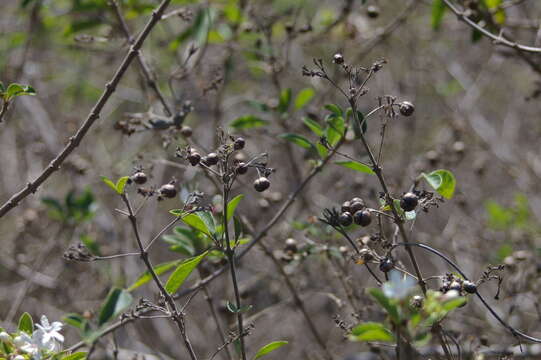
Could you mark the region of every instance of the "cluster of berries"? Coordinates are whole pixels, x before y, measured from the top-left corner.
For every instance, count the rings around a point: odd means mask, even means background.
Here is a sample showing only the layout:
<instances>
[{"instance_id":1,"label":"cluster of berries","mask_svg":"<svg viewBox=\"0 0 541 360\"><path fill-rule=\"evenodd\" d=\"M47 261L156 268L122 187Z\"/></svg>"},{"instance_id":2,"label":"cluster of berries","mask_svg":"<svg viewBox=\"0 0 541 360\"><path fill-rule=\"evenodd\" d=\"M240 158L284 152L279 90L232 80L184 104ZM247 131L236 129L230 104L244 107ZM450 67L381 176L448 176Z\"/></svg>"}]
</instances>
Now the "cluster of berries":
<instances>
[{"instance_id":1,"label":"cluster of berries","mask_svg":"<svg viewBox=\"0 0 541 360\"><path fill-rule=\"evenodd\" d=\"M440 292L446 293L453 290L458 292L460 295L464 295L465 293L472 294L476 293L477 289L476 284L470 281L462 279L452 274L448 273L443 277L442 281L442 285L440 288Z\"/></svg>"},{"instance_id":2,"label":"cluster of berries","mask_svg":"<svg viewBox=\"0 0 541 360\"><path fill-rule=\"evenodd\" d=\"M343 226L348 226L354 223L364 227L370 225L372 220L370 210L366 208L364 201L360 197L355 197L349 201L344 202L341 207L341 212L338 218L339 224Z\"/></svg>"}]
</instances>

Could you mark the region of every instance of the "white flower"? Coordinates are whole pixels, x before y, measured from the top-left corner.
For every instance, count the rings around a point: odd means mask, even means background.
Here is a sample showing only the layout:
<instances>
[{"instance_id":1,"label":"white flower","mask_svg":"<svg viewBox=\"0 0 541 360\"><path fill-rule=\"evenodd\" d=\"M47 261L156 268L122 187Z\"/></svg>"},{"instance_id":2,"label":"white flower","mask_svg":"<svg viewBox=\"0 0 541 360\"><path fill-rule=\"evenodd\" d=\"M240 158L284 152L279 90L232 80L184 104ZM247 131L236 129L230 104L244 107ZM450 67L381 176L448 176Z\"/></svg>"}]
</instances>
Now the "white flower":
<instances>
[{"instance_id":1,"label":"white flower","mask_svg":"<svg viewBox=\"0 0 541 360\"><path fill-rule=\"evenodd\" d=\"M35 336L37 341L38 339L41 344L41 348L51 351L56 352L60 351L62 347L62 343L64 342L64 336L58 332L63 328L63 324L59 322L54 322L50 324L46 316L44 314L41 318L41 324L36 324L37 330L34 332L33 337Z\"/></svg>"},{"instance_id":2,"label":"white flower","mask_svg":"<svg viewBox=\"0 0 541 360\"><path fill-rule=\"evenodd\" d=\"M384 283L382 289L385 295L390 298L398 299L402 299L408 296L414 288L416 283L415 279L410 276L404 275L400 272L396 270L392 270L389 276L391 281Z\"/></svg>"},{"instance_id":3,"label":"white flower","mask_svg":"<svg viewBox=\"0 0 541 360\"><path fill-rule=\"evenodd\" d=\"M0 332L0 341L5 342L10 342L11 340L11 336L6 332Z\"/></svg>"},{"instance_id":4,"label":"white flower","mask_svg":"<svg viewBox=\"0 0 541 360\"><path fill-rule=\"evenodd\" d=\"M14 360L25 360L25 358L21 355L17 355L17 356L12 359Z\"/></svg>"},{"instance_id":5,"label":"white flower","mask_svg":"<svg viewBox=\"0 0 541 360\"><path fill-rule=\"evenodd\" d=\"M14 343L17 348L22 351L31 355L32 355L32 359L37 360L41 359L40 350L40 344L38 339L33 336L29 336L26 332L21 332L18 336L14 338Z\"/></svg>"}]
</instances>

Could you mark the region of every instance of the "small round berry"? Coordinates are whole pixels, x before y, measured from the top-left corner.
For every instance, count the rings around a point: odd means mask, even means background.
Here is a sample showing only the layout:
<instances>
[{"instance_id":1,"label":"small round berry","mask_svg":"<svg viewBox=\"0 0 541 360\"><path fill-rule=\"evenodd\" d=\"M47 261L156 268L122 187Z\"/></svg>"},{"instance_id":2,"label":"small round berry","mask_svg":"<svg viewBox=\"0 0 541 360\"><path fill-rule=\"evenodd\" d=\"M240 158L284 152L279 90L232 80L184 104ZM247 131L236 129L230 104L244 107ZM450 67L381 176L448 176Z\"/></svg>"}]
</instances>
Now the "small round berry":
<instances>
[{"instance_id":1,"label":"small round berry","mask_svg":"<svg viewBox=\"0 0 541 360\"><path fill-rule=\"evenodd\" d=\"M353 215L353 219L356 224L364 227L369 225L371 222L371 215L370 211L366 210L360 210L362 211L358 211Z\"/></svg>"},{"instance_id":2,"label":"small round berry","mask_svg":"<svg viewBox=\"0 0 541 360\"><path fill-rule=\"evenodd\" d=\"M296 240L292 238L288 238L287 240L286 238L285 244L284 251L289 252L297 252L298 249L297 242Z\"/></svg>"},{"instance_id":3,"label":"small round berry","mask_svg":"<svg viewBox=\"0 0 541 360\"><path fill-rule=\"evenodd\" d=\"M248 166L243 162L241 162L237 165L236 169L236 173L240 175L241 175L245 174L248 170Z\"/></svg>"},{"instance_id":4,"label":"small round berry","mask_svg":"<svg viewBox=\"0 0 541 360\"><path fill-rule=\"evenodd\" d=\"M368 17L372 18L376 18L379 17L380 13L380 11L378 7L374 5L370 5L372 6L368 6L367 11L366 9Z\"/></svg>"},{"instance_id":5,"label":"small round berry","mask_svg":"<svg viewBox=\"0 0 541 360\"><path fill-rule=\"evenodd\" d=\"M353 220L351 213L346 211L346 212L341 213L339 216L339 221L340 225L344 226L348 226L352 224Z\"/></svg>"},{"instance_id":6,"label":"small round berry","mask_svg":"<svg viewBox=\"0 0 541 360\"><path fill-rule=\"evenodd\" d=\"M215 153L209 153L205 158L206 160L206 164L210 166L215 165L218 163L219 159L218 155Z\"/></svg>"},{"instance_id":7,"label":"small round berry","mask_svg":"<svg viewBox=\"0 0 541 360\"><path fill-rule=\"evenodd\" d=\"M417 195L411 192L407 192L409 193L404 194L401 200L400 201L400 206L403 210L408 212L414 210L418 204L418 200L419 200Z\"/></svg>"},{"instance_id":8,"label":"small round berry","mask_svg":"<svg viewBox=\"0 0 541 360\"><path fill-rule=\"evenodd\" d=\"M471 294L476 293L477 289L477 288L476 284L470 281L466 280L462 283L464 291Z\"/></svg>"},{"instance_id":9,"label":"small round berry","mask_svg":"<svg viewBox=\"0 0 541 360\"><path fill-rule=\"evenodd\" d=\"M414 105L410 102L408 101L404 101L399 104L399 110L402 115L408 117L412 115L414 113L415 109Z\"/></svg>"},{"instance_id":10,"label":"small round berry","mask_svg":"<svg viewBox=\"0 0 541 360\"><path fill-rule=\"evenodd\" d=\"M132 175L130 179L133 180L136 184L141 185L146 183L147 181L147 176L144 172L140 171L138 172L137 172L133 175Z\"/></svg>"},{"instance_id":11,"label":"small round berry","mask_svg":"<svg viewBox=\"0 0 541 360\"><path fill-rule=\"evenodd\" d=\"M196 152L193 152L189 154L187 158L190 163L192 166L196 166L200 162L201 158L200 154Z\"/></svg>"},{"instance_id":12,"label":"small round berry","mask_svg":"<svg viewBox=\"0 0 541 360\"><path fill-rule=\"evenodd\" d=\"M419 295L416 295L412 297L410 301L410 305L414 308L418 309L422 308L424 302L424 298L423 297Z\"/></svg>"},{"instance_id":13,"label":"small round berry","mask_svg":"<svg viewBox=\"0 0 541 360\"><path fill-rule=\"evenodd\" d=\"M462 288L461 284L457 281L452 281L448 288L450 290L454 290L458 292L459 292L463 289Z\"/></svg>"},{"instance_id":14,"label":"small round berry","mask_svg":"<svg viewBox=\"0 0 541 360\"><path fill-rule=\"evenodd\" d=\"M363 201L362 200L360 201L352 201L350 207L350 209L351 213L355 214L355 213L360 211L365 208L365 205Z\"/></svg>"},{"instance_id":15,"label":"small round berry","mask_svg":"<svg viewBox=\"0 0 541 360\"><path fill-rule=\"evenodd\" d=\"M234 150L240 150L244 148L245 146L245 139L241 137L239 137L235 139L233 146L234 146Z\"/></svg>"},{"instance_id":16,"label":"small round berry","mask_svg":"<svg viewBox=\"0 0 541 360\"><path fill-rule=\"evenodd\" d=\"M261 192L262 192L269 188L270 186L270 181L265 177L261 177L257 179L256 179L253 184L256 191Z\"/></svg>"},{"instance_id":17,"label":"small round berry","mask_svg":"<svg viewBox=\"0 0 541 360\"><path fill-rule=\"evenodd\" d=\"M180 132L182 136L187 138L192 136L193 132L192 128L188 126L182 126Z\"/></svg>"},{"instance_id":18,"label":"small round berry","mask_svg":"<svg viewBox=\"0 0 541 360\"><path fill-rule=\"evenodd\" d=\"M163 184L159 190L161 196L168 198L172 198L176 196L177 192L177 191L174 185L172 184Z\"/></svg>"},{"instance_id":19,"label":"small round berry","mask_svg":"<svg viewBox=\"0 0 541 360\"><path fill-rule=\"evenodd\" d=\"M342 54L338 53L336 53L333 57L333 61L334 63L339 65L344 63L344 58Z\"/></svg>"},{"instance_id":20,"label":"small round berry","mask_svg":"<svg viewBox=\"0 0 541 360\"><path fill-rule=\"evenodd\" d=\"M351 212L351 202L349 201L345 201L341 206L341 211L344 212Z\"/></svg>"},{"instance_id":21,"label":"small round berry","mask_svg":"<svg viewBox=\"0 0 541 360\"><path fill-rule=\"evenodd\" d=\"M381 260L379 267L380 271L386 273L393 269L394 267L394 263L392 259L390 258L385 258Z\"/></svg>"}]
</instances>

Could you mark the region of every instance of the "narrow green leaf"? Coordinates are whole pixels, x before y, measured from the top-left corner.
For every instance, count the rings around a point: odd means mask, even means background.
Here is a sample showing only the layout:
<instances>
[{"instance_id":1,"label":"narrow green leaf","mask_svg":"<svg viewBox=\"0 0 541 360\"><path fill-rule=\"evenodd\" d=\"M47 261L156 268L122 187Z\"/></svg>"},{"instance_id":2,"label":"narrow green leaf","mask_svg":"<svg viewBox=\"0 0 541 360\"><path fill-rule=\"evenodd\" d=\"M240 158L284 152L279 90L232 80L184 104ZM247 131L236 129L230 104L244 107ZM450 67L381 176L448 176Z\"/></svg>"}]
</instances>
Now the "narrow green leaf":
<instances>
[{"instance_id":1,"label":"narrow green leaf","mask_svg":"<svg viewBox=\"0 0 541 360\"><path fill-rule=\"evenodd\" d=\"M34 327L32 318L30 314L26 312L24 313L23 313L19 320L18 325L18 330L27 333L28 335L32 335Z\"/></svg>"},{"instance_id":2,"label":"narrow green leaf","mask_svg":"<svg viewBox=\"0 0 541 360\"><path fill-rule=\"evenodd\" d=\"M432 24L432 28L437 31L440 27L446 10L446 6L443 0L433 0L432 7L432 16L431 20Z\"/></svg>"},{"instance_id":3,"label":"narrow green leaf","mask_svg":"<svg viewBox=\"0 0 541 360\"><path fill-rule=\"evenodd\" d=\"M334 104L328 104L324 106L324 108L332 112L335 116L339 117L343 116L343 113L341 109L338 105Z\"/></svg>"},{"instance_id":4,"label":"narrow green leaf","mask_svg":"<svg viewBox=\"0 0 541 360\"><path fill-rule=\"evenodd\" d=\"M303 88L297 95L295 101L295 109L299 110L300 109L310 102L315 95L315 93L314 89L310 88Z\"/></svg>"},{"instance_id":5,"label":"narrow green leaf","mask_svg":"<svg viewBox=\"0 0 541 360\"><path fill-rule=\"evenodd\" d=\"M326 120L328 124L327 131L327 140L332 146L336 145L341 138L344 134L345 128L344 118L340 116L328 116Z\"/></svg>"},{"instance_id":6,"label":"narrow green leaf","mask_svg":"<svg viewBox=\"0 0 541 360\"><path fill-rule=\"evenodd\" d=\"M314 120L307 117L304 117L303 120L304 124L315 134L320 137L324 135L324 129L315 121Z\"/></svg>"},{"instance_id":7,"label":"narrow green leaf","mask_svg":"<svg viewBox=\"0 0 541 360\"><path fill-rule=\"evenodd\" d=\"M106 184L116 192L117 190L116 186L111 180L104 176L101 177L101 178L104 183Z\"/></svg>"},{"instance_id":8,"label":"narrow green leaf","mask_svg":"<svg viewBox=\"0 0 541 360\"><path fill-rule=\"evenodd\" d=\"M394 337L390 331L386 329L372 329L374 330L369 330L357 336L352 336L351 339L353 340L360 341L375 342L373 341L393 342L395 341Z\"/></svg>"},{"instance_id":9,"label":"narrow green leaf","mask_svg":"<svg viewBox=\"0 0 541 360\"><path fill-rule=\"evenodd\" d=\"M126 176L119 178L115 186L115 188L118 194L124 194L126 183L128 182L129 178L129 176Z\"/></svg>"},{"instance_id":10,"label":"narrow green leaf","mask_svg":"<svg viewBox=\"0 0 541 360\"><path fill-rule=\"evenodd\" d=\"M282 90L282 91L279 98L278 110L281 114L287 112L291 102L292 92L291 88L289 88Z\"/></svg>"},{"instance_id":11,"label":"narrow green leaf","mask_svg":"<svg viewBox=\"0 0 541 360\"><path fill-rule=\"evenodd\" d=\"M227 215L226 213L227 221L229 222L231 218L232 218L239 203L243 198L245 196L242 194L240 194L238 195L229 201L227 208Z\"/></svg>"},{"instance_id":12,"label":"narrow green leaf","mask_svg":"<svg viewBox=\"0 0 541 360\"><path fill-rule=\"evenodd\" d=\"M11 83L8 87L5 92L5 97L9 100L14 97L16 96L29 95L34 95L37 93L36 92L31 86L27 85L23 85L15 83Z\"/></svg>"},{"instance_id":13,"label":"narrow green leaf","mask_svg":"<svg viewBox=\"0 0 541 360\"><path fill-rule=\"evenodd\" d=\"M206 227L211 237L215 237L216 231L216 224L213 216L211 212L209 211L202 211L196 213L198 217L202 220Z\"/></svg>"},{"instance_id":14,"label":"narrow green leaf","mask_svg":"<svg viewBox=\"0 0 541 360\"><path fill-rule=\"evenodd\" d=\"M4 85L2 81L0 81L0 93L2 93L6 90Z\"/></svg>"},{"instance_id":15,"label":"narrow green leaf","mask_svg":"<svg viewBox=\"0 0 541 360\"><path fill-rule=\"evenodd\" d=\"M177 266L183 260L176 260L172 261L163 263L157 265L153 268L155 273L159 276L167 272ZM152 280L152 275L147 271L140 275L134 283L126 290L130 292L147 283Z\"/></svg>"},{"instance_id":16,"label":"narrow green leaf","mask_svg":"<svg viewBox=\"0 0 541 360\"><path fill-rule=\"evenodd\" d=\"M397 305L391 302L391 300L385 296L385 294L378 288L372 288L368 289L368 293L375 298L378 303L386 310L390 317L392 321L396 324L400 324L400 319Z\"/></svg>"},{"instance_id":17,"label":"narrow green leaf","mask_svg":"<svg viewBox=\"0 0 541 360\"><path fill-rule=\"evenodd\" d=\"M355 336L360 335L368 331L381 329L385 329L384 325L380 323L374 322L365 322L356 326L351 330L351 334Z\"/></svg>"},{"instance_id":18,"label":"narrow green leaf","mask_svg":"<svg viewBox=\"0 0 541 360\"><path fill-rule=\"evenodd\" d=\"M235 246L238 243L243 230L242 223L239 218L235 216L234 219L234 226L235 242Z\"/></svg>"},{"instance_id":19,"label":"narrow green leaf","mask_svg":"<svg viewBox=\"0 0 541 360\"><path fill-rule=\"evenodd\" d=\"M279 137L295 144L303 148L308 149L315 147L315 145L313 144L307 139L303 136L297 134L289 133L285 133L287 134L283 134L279 135Z\"/></svg>"},{"instance_id":20,"label":"narrow green leaf","mask_svg":"<svg viewBox=\"0 0 541 360\"><path fill-rule=\"evenodd\" d=\"M87 321L84 317L80 315L75 313L72 313L65 316L64 316L62 320L67 324L72 326L80 330L84 329L85 324Z\"/></svg>"},{"instance_id":21,"label":"narrow green leaf","mask_svg":"<svg viewBox=\"0 0 541 360\"><path fill-rule=\"evenodd\" d=\"M447 199L451 199L454 195L456 184L456 180L453 174L449 170L439 169L441 170L436 170L428 174L422 173L423 178L428 182L430 186L434 188L440 195Z\"/></svg>"},{"instance_id":22,"label":"narrow green leaf","mask_svg":"<svg viewBox=\"0 0 541 360\"><path fill-rule=\"evenodd\" d=\"M368 174L373 175L375 174L371 167L368 166L364 164L354 161L336 161L335 164L354 170L360 172Z\"/></svg>"},{"instance_id":23,"label":"narrow green leaf","mask_svg":"<svg viewBox=\"0 0 541 360\"><path fill-rule=\"evenodd\" d=\"M205 234L210 237L214 236L213 235L209 230L207 226L203 220L197 214L193 213L183 216L182 221L188 225Z\"/></svg>"},{"instance_id":24,"label":"narrow green leaf","mask_svg":"<svg viewBox=\"0 0 541 360\"><path fill-rule=\"evenodd\" d=\"M258 359L281 347L289 343L287 342L289 341L276 341L268 344L260 348L257 352L253 359L254 360Z\"/></svg>"},{"instance_id":25,"label":"narrow green leaf","mask_svg":"<svg viewBox=\"0 0 541 360\"><path fill-rule=\"evenodd\" d=\"M85 352L77 352L62 358L62 360L77 360L86 359L87 353Z\"/></svg>"},{"instance_id":26,"label":"narrow green leaf","mask_svg":"<svg viewBox=\"0 0 541 360\"><path fill-rule=\"evenodd\" d=\"M458 297L447 301L443 303L443 309L448 312L449 312L459 307L465 303L466 303L466 298L464 297Z\"/></svg>"},{"instance_id":27,"label":"narrow green leaf","mask_svg":"<svg viewBox=\"0 0 541 360\"><path fill-rule=\"evenodd\" d=\"M119 315L125 310L129 307L133 299L130 293L126 290L118 288L113 288L109 293L100 311L98 319L98 325L100 326L111 320L115 318Z\"/></svg>"},{"instance_id":28,"label":"narrow green leaf","mask_svg":"<svg viewBox=\"0 0 541 360\"><path fill-rule=\"evenodd\" d=\"M252 115L247 115L238 118L234 120L230 123L230 126L238 130L253 128L257 127L266 126L269 122L267 121Z\"/></svg>"},{"instance_id":29,"label":"narrow green leaf","mask_svg":"<svg viewBox=\"0 0 541 360\"><path fill-rule=\"evenodd\" d=\"M175 293L181 286L192 272L198 265L201 261L208 253L208 251L206 251L200 255L186 260L179 264L178 266L168 279L165 285L166 291L171 294Z\"/></svg>"}]
</instances>

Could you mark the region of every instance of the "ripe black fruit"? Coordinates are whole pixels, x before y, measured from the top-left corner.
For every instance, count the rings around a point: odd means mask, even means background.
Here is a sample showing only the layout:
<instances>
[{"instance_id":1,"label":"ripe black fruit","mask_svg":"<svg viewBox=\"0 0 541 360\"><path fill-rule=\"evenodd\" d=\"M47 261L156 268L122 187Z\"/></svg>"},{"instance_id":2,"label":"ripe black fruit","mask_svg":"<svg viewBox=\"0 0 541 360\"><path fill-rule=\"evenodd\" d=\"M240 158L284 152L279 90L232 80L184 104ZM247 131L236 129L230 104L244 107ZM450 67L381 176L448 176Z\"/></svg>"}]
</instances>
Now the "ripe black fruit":
<instances>
[{"instance_id":1,"label":"ripe black fruit","mask_svg":"<svg viewBox=\"0 0 541 360\"><path fill-rule=\"evenodd\" d=\"M192 136L193 132L192 128L188 126L182 126L181 130L180 131L181 135L187 138L188 137Z\"/></svg>"},{"instance_id":2,"label":"ripe black fruit","mask_svg":"<svg viewBox=\"0 0 541 360\"><path fill-rule=\"evenodd\" d=\"M350 206L350 212L354 214L359 211L365 208L364 200L363 202L362 199L356 198L355 198L351 201Z\"/></svg>"},{"instance_id":3,"label":"ripe black fruit","mask_svg":"<svg viewBox=\"0 0 541 360\"><path fill-rule=\"evenodd\" d=\"M416 207L418 204L418 200L419 200L417 195L411 192L407 192L409 193L404 194L401 200L400 201L400 207L405 211L413 211Z\"/></svg>"},{"instance_id":4,"label":"ripe black fruit","mask_svg":"<svg viewBox=\"0 0 541 360\"><path fill-rule=\"evenodd\" d=\"M147 176L144 172L140 171L131 176L131 180L135 182L136 184L141 185L146 183L147 181Z\"/></svg>"},{"instance_id":5,"label":"ripe black fruit","mask_svg":"<svg viewBox=\"0 0 541 360\"><path fill-rule=\"evenodd\" d=\"M298 249L296 240L292 238L288 238L287 240L286 238L284 250L287 252L287 251L292 252L297 252Z\"/></svg>"},{"instance_id":6,"label":"ripe black fruit","mask_svg":"<svg viewBox=\"0 0 541 360\"><path fill-rule=\"evenodd\" d=\"M193 152L189 154L187 158L190 163L192 166L196 166L200 162L201 158L200 154L196 152Z\"/></svg>"},{"instance_id":7,"label":"ripe black fruit","mask_svg":"<svg viewBox=\"0 0 541 360\"><path fill-rule=\"evenodd\" d=\"M379 17L380 11L378 7L373 5L372 6L368 6L367 11L367 13L368 17L372 18L376 18Z\"/></svg>"},{"instance_id":8,"label":"ripe black fruit","mask_svg":"<svg viewBox=\"0 0 541 360\"><path fill-rule=\"evenodd\" d=\"M475 283L471 282L472 281L465 280L462 285L463 285L463 290L468 293L472 294L476 292L477 291L477 287Z\"/></svg>"},{"instance_id":9,"label":"ripe black fruit","mask_svg":"<svg viewBox=\"0 0 541 360\"><path fill-rule=\"evenodd\" d=\"M235 150L240 150L244 148L245 144L245 139L241 137L237 138L236 138L233 145Z\"/></svg>"},{"instance_id":10,"label":"ripe black fruit","mask_svg":"<svg viewBox=\"0 0 541 360\"><path fill-rule=\"evenodd\" d=\"M356 224L364 227L367 226L371 223L371 215L370 211L366 210L362 210L354 213L353 218L353 220Z\"/></svg>"},{"instance_id":11,"label":"ripe black fruit","mask_svg":"<svg viewBox=\"0 0 541 360\"><path fill-rule=\"evenodd\" d=\"M333 56L333 61L334 63L339 65L344 63L344 59L342 54L338 53Z\"/></svg>"},{"instance_id":12,"label":"ripe black fruit","mask_svg":"<svg viewBox=\"0 0 541 360\"><path fill-rule=\"evenodd\" d=\"M164 197L168 198L172 198L176 196L177 192L174 185L172 184L164 184L159 190L160 194Z\"/></svg>"},{"instance_id":13,"label":"ripe black fruit","mask_svg":"<svg viewBox=\"0 0 541 360\"><path fill-rule=\"evenodd\" d=\"M205 157L206 163L206 164L210 166L215 165L217 164L219 159L217 154L215 153L210 153Z\"/></svg>"},{"instance_id":14,"label":"ripe black fruit","mask_svg":"<svg viewBox=\"0 0 541 360\"><path fill-rule=\"evenodd\" d=\"M394 263L392 259L390 258L383 258L380 263L379 268L381 271L386 273L393 269L394 267Z\"/></svg>"},{"instance_id":15,"label":"ripe black fruit","mask_svg":"<svg viewBox=\"0 0 541 360\"><path fill-rule=\"evenodd\" d=\"M255 190L259 192L263 192L264 191L270 187L270 181L265 177L260 177L254 181L254 186Z\"/></svg>"},{"instance_id":16,"label":"ripe black fruit","mask_svg":"<svg viewBox=\"0 0 541 360\"><path fill-rule=\"evenodd\" d=\"M412 115L414 113L415 109L414 105L410 102L406 101L404 101L399 104L399 110L402 115L407 117Z\"/></svg>"},{"instance_id":17,"label":"ripe black fruit","mask_svg":"<svg viewBox=\"0 0 541 360\"><path fill-rule=\"evenodd\" d=\"M348 226L352 224L353 220L351 213L346 211L346 212L341 213L339 216L339 221L340 225L344 226Z\"/></svg>"},{"instance_id":18,"label":"ripe black fruit","mask_svg":"<svg viewBox=\"0 0 541 360\"><path fill-rule=\"evenodd\" d=\"M244 174L248 171L248 167L244 162L240 162L237 166L236 169L236 173L240 175Z\"/></svg>"},{"instance_id":19,"label":"ripe black fruit","mask_svg":"<svg viewBox=\"0 0 541 360\"><path fill-rule=\"evenodd\" d=\"M345 201L342 205L341 207L341 211L344 212L351 212L351 203L349 201Z\"/></svg>"}]
</instances>

